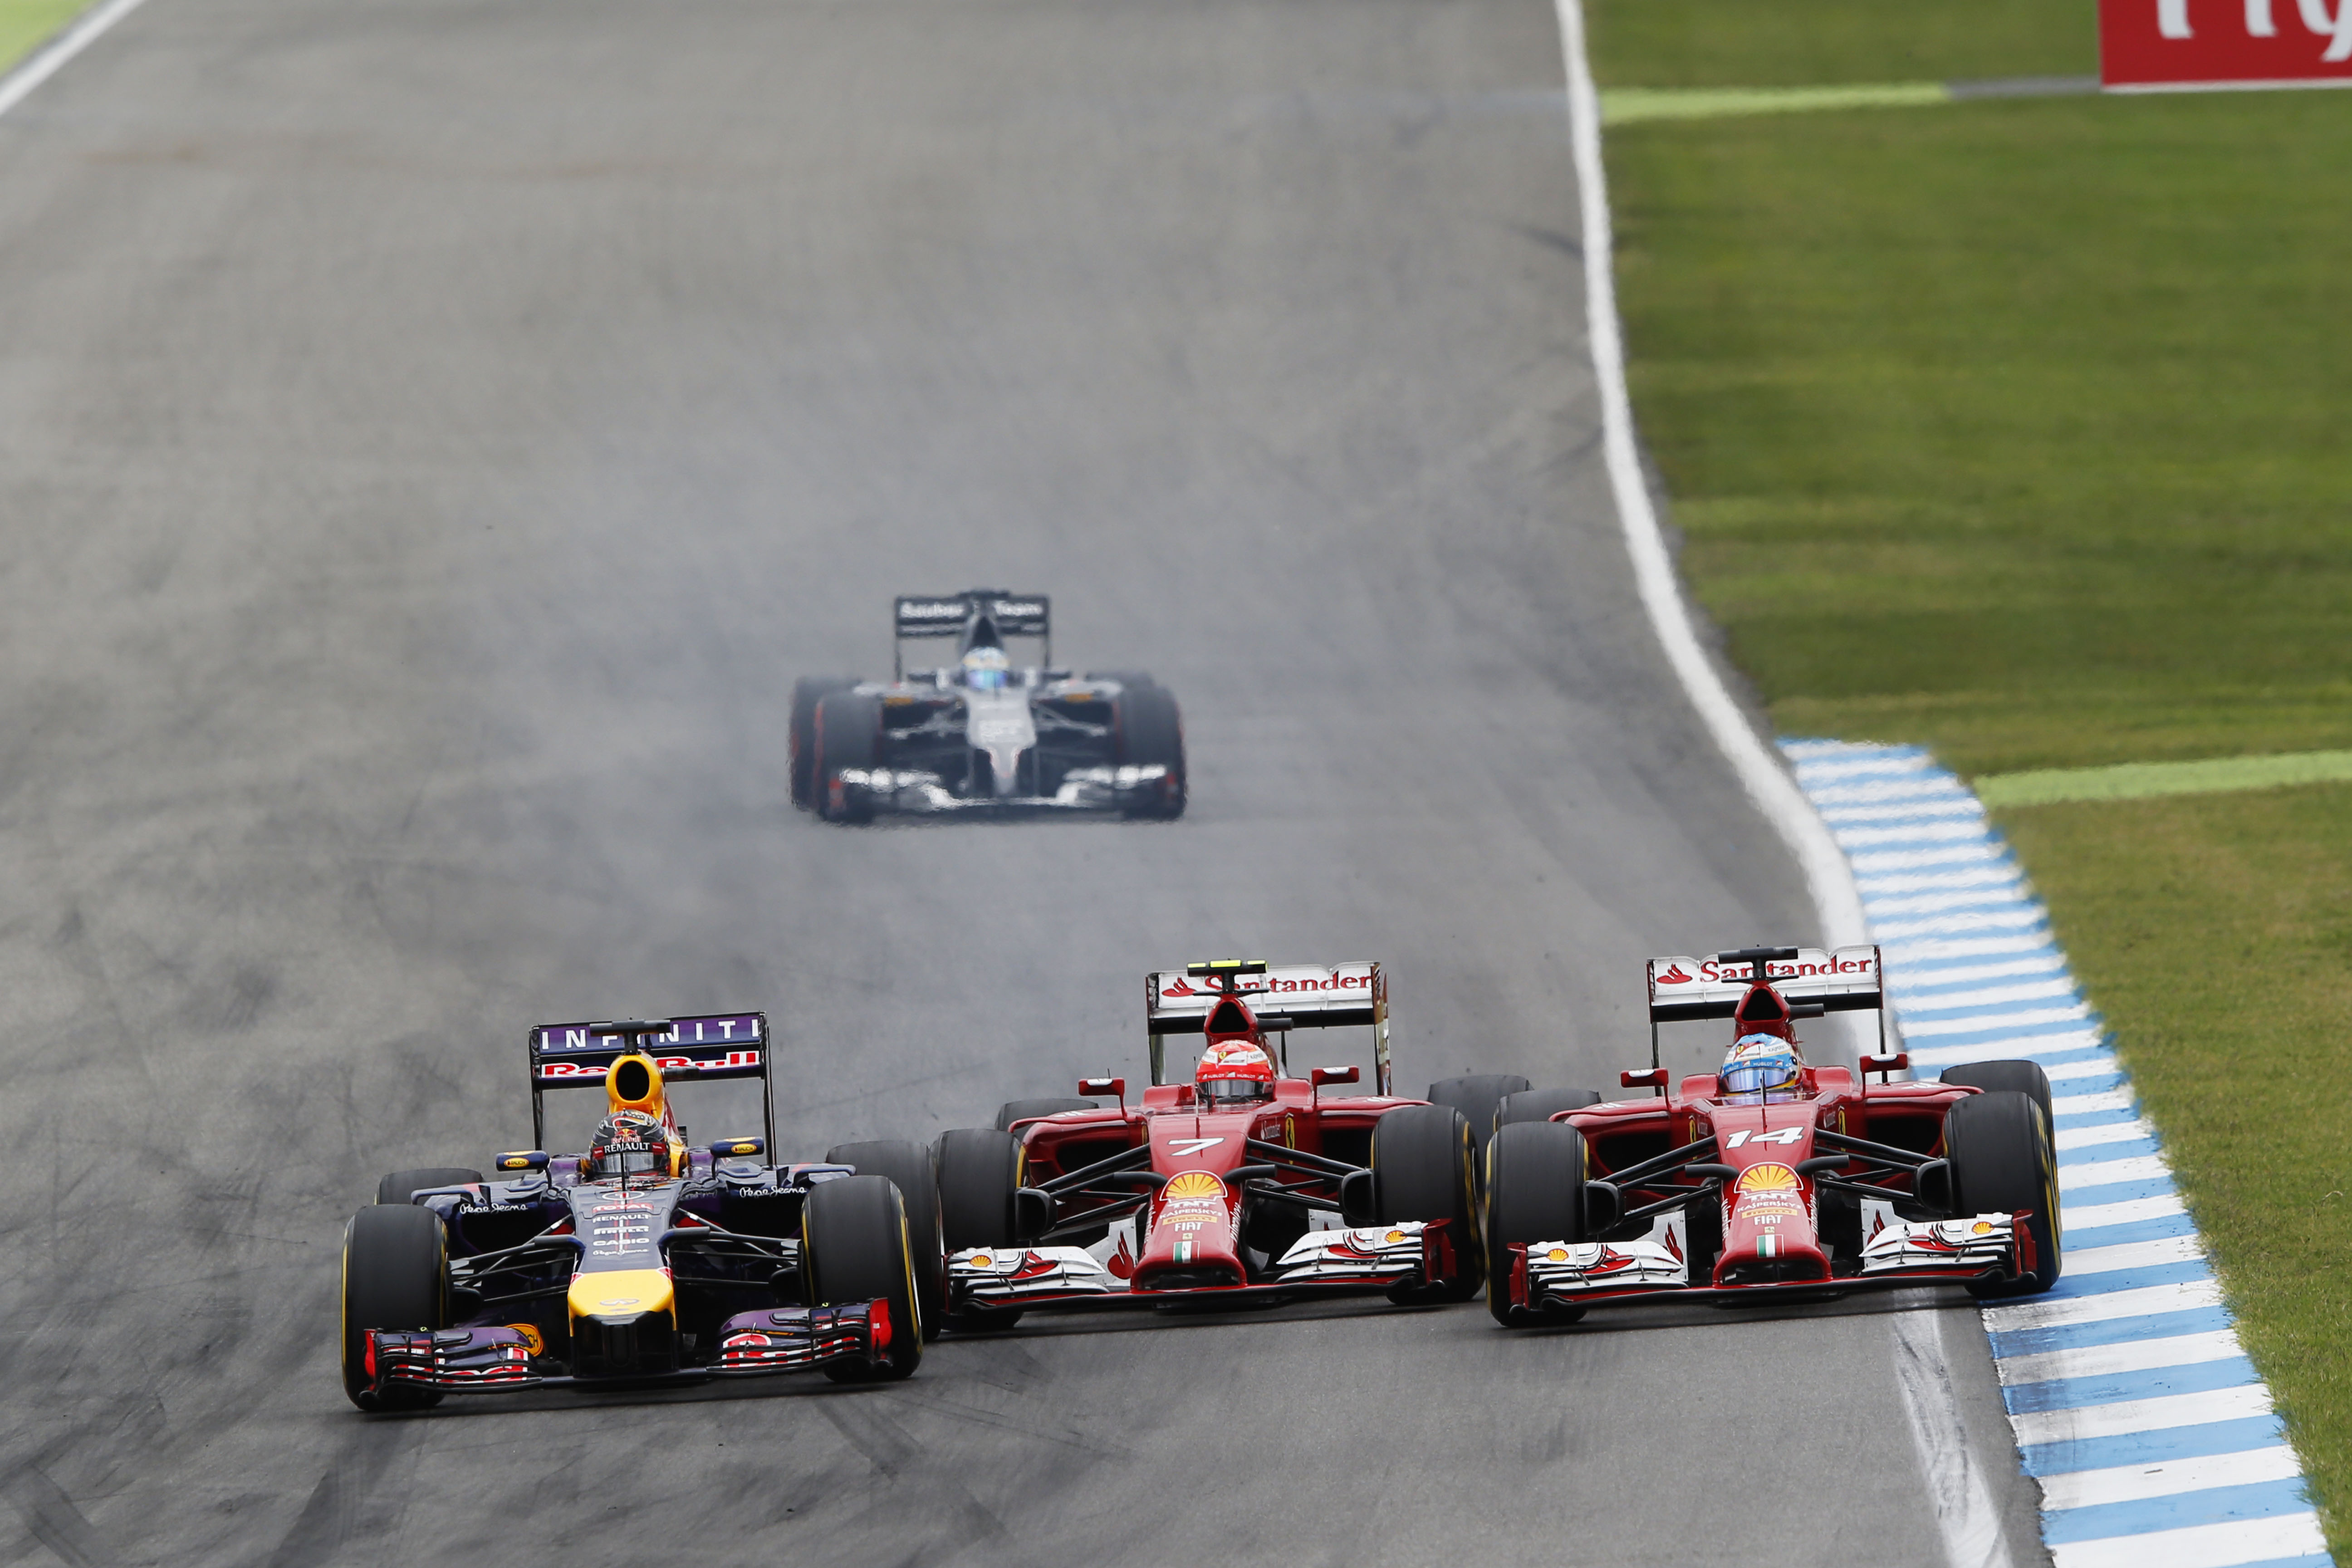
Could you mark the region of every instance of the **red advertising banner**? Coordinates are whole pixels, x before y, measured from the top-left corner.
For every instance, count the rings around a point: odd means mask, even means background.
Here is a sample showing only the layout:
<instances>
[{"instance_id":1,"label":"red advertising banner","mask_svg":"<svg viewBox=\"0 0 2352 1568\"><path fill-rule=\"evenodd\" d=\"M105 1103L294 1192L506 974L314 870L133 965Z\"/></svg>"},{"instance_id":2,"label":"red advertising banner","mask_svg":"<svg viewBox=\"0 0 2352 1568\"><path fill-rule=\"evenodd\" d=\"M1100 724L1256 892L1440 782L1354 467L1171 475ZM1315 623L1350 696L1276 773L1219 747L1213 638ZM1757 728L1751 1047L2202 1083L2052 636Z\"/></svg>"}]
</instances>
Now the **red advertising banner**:
<instances>
[{"instance_id":1,"label":"red advertising banner","mask_svg":"<svg viewBox=\"0 0 2352 1568\"><path fill-rule=\"evenodd\" d=\"M2352 85L2352 0L2100 0L2102 83L2111 89Z\"/></svg>"}]
</instances>

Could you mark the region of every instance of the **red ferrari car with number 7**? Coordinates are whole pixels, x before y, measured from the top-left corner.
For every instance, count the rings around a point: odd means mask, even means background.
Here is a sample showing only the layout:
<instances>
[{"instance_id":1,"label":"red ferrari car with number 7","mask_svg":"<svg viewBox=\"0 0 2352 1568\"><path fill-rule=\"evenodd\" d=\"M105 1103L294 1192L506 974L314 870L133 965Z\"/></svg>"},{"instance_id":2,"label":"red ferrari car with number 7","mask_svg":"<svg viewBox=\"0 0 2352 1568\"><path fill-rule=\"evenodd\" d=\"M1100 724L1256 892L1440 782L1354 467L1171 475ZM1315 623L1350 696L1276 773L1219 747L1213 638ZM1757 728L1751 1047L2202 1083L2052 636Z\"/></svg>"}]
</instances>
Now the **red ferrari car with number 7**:
<instances>
[{"instance_id":1,"label":"red ferrari car with number 7","mask_svg":"<svg viewBox=\"0 0 2352 1568\"><path fill-rule=\"evenodd\" d=\"M1492 1125L1500 1091L1527 1088L1524 1079L1481 1077L1433 1085L1433 1103L1392 1095L1385 977L1377 963L1282 966L1227 960L1147 976L1147 1021L1153 1083L1131 1107L1123 1079L1082 1079L1080 1094L1116 1098L1116 1108L1080 1100L1013 1101L995 1128L947 1131L936 1145L950 1328L1003 1328L1033 1308L1266 1305L1307 1294L1382 1291L1400 1303L1468 1300L1483 1279L1475 1194L1475 1128ZM1376 1095L1327 1097L1326 1086L1359 1082L1357 1067L1320 1068L1292 1077L1286 1048L1291 1031L1349 1025L1371 1030ZM1199 1063L1181 1081L1166 1082L1166 1040L1201 1041Z\"/></svg>"},{"instance_id":2,"label":"red ferrari car with number 7","mask_svg":"<svg viewBox=\"0 0 2352 1568\"><path fill-rule=\"evenodd\" d=\"M1652 1067L1623 1073L1624 1087L1654 1089L1654 1098L1598 1104L1498 1128L1489 1148L1485 1211L1491 1313L1507 1327L1575 1321L1595 1305L1674 1298L1734 1303L1823 1299L1866 1288L1951 1283L1985 1297L2039 1293L2060 1276L2060 1215L2047 1077L2033 1061L1990 1061L1947 1070L1938 1081L1889 1081L1908 1058L1885 1049L1882 959L1874 945L1836 949L1761 948L1649 962ZM1830 1011L1880 1010L1881 1046L1853 1070L1804 1061L1794 1024ZM1734 1043L1720 1071L1686 1076L1672 1088L1656 1053L1659 1024L1728 1018Z\"/></svg>"}]
</instances>

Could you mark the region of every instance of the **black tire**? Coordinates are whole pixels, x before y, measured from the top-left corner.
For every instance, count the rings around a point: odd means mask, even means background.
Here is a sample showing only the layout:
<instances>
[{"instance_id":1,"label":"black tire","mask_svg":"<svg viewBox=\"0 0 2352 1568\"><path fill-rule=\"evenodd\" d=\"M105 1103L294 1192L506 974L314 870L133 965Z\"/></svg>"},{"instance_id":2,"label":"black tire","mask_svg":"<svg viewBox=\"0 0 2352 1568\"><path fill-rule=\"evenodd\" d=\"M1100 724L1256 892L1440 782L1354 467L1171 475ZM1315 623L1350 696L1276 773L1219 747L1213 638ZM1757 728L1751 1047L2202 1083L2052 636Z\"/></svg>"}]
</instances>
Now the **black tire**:
<instances>
[{"instance_id":1,"label":"black tire","mask_svg":"<svg viewBox=\"0 0 2352 1568\"><path fill-rule=\"evenodd\" d=\"M1938 1079L1943 1083L1975 1087L1989 1091L2009 1090L2027 1093L2035 1100L2054 1128L2054 1114L2049 1080L2042 1064L2029 1060L1999 1060L1975 1063L1946 1069Z\"/></svg>"},{"instance_id":2,"label":"black tire","mask_svg":"<svg viewBox=\"0 0 2352 1568\"><path fill-rule=\"evenodd\" d=\"M1123 765L1162 764L1169 770L1155 794L1134 801L1124 813L1131 819L1174 820L1181 816L1188 799L1181 712L1172 694L1154 684L1127 687L1113 701L1113 724L1117 762Z\"/></svg>"},{"instance_id":3,"label":"black tire","mask_svg":"<svg viewBox=\"0 0 2352 1568\"><path fill-rule=\"evenodd\" d=\"M1426 1098L1431 1103L1450 1105L1462 1111L1471 1127L1475 1144L1475 1166L1483 1183L1486 1147L1493 1135L1499 1108L1505 1098L1529 1090L1528 1079L1517 1075L1479 1074L1464 1076L1431 1083Z\"/></svg>"},{"instance_id":4,"label":"black tire","mask_svg":"<svg viewBox=\"0 0 2352 1568\"><path fill-rule=\"evenodd\" d=\"M992 1129L964 1129L943 1131L934 1146L944 1245L950 1254L975 1247L1001 1247L1013 1245L1016 1235L1015 1195L1020 1184L1021 1145L1011 1134Z\"/></svg>"},{"instance_id":5,"label":"black tire","mask_svg":"<svg viewBox=\"0 0 2352 1568\"><path fill-rule=\"evenodd\" d=\"M878 1174L891 1181L899 1191L906 1214L909 1253L915 1271L925 1339L936 1339L946 1322L946 1268L936 1175L929 1148L908 1141L870 1141L835 1146L825 1154L826 1163L851 1165L861 1174Z\"/></svg>"},{"instance_id":6,"label":"black tire","mask_svg":"<svg viewBox=\"0 0 2352 1568\"><path fill-rule=\"evenodd\" d=\"M1099 1109L1097 1101L1076 1098L1037 1098L1006 1102L1000 1107L994 1125L997 1131L1010 1132L1013 1122L1068 1111Z\"/></svg>"},{"instance_id":7,"label":"black tire","mask_svg":"<svg viewBox=\"0 0 2352 1568\"><path fill-rule=\"evenodd\" d=\"M1528 1090L1506 1097L1496 1110L1495 1121L1497 1131L1503 1126L1521 1123L1548 1121L1559 1112L1581 1109L1600 1103L1601 1097L1597 1091L1588 1089L1547 1089Z\"/></svg>"},{"instance_id":8,"label":"black tire","mask_svg":"<svg viewBox=\"0 0 2352 1568\"><path fill-rule=\"evenodd\" d=\"M1374 1125L1370 1152L1380 1223L1447 1220L1458 1270L1453 1279L1431 1281L1410 1292L1391 1292L1393 1300L1414 1302L1466 1300L1476 1292L1483 1278L1484 1254L1479 1237L1474 1138L1468 1120L1454 1107L1433 1104L1401 1107L1384 1113Z\"/></svg>"},{"instance_id":9,"label":"black tire","mask_svg":"<svg viewBox=\"0 0 2352 1568\"><path fill-rule=\"evenodd\" d=\"M844 1305L877 1300L886 1302L893 1331L880 1365L843 1360L826 1363L823 1371L836 1383L893 1382L912 1374L921 1360L924 1333L905 1205L896 1184L882 1175L856 1175L815 1184L803 1205L801 1252L803 1300L815 1306Z\"/></svg>"},{"instance_id":10,"label":"black tire","mask_svg":"<svg viewBox=\"0 0 2352 1568\"><path fill-rule=\"evenodd\" d=\"M366 1332L376 1330L436 1331L447 1326L447 1256L446 1230L439 1216L429 1209L394 1203L359 1209L346 1228L341 1271L341 1367L346 1394L358 1408L371 1413L430 1408L443 1399L439 1391L397 1389L380 1395L367 1392Z\"/></svg>"},{"instance_id":11,"label":"black tire","mask_svg":"<svg viewBox=\"0 0 2352 1568\"><path fill-rule=\"evenodd\" d=\"M870 822L874 814L873 797L863 786L847 786L837 805L834 802L833 780L845 769L873 769L879 762L881 744L881 709L877 698L852 690L829 693L819 699L814 718L816 745L811 780L816 814L830 820L853 823Z\"/></svg>"},{"instance_id":12,"label":"black tire","mask_svg":"<svg viewBox=\"0 0 2352 1568\"><path fill-rule=\"evenodd\" d=\"M1488 1308L1496 1321L1509 1328L1573 1320L1582 1313L1539 1313L1511 1304L1512 1244L1586 1240L1583 1194L1586 1163L1583 1137L1573 1125L1539 1120L1507 1122L1497 1130L1488 1148L1485 1221Z\"/></svg>"},{"instance_id":13,"label":"black tire","mask_svg":"<svg viewBox=\"0 0 2352 1568\"><path fill-rule=\"evenodd\" d=\"M1157 686L1155 679L1150 673L1121 671L1087 671L1083 678L1087 682L1116 682L1128 689Z\"/></svg>"},{"instance_id":14,"label":"black tire","mask_svg":"<svg viewBox=\"0 0 2352 1568\"><path fill-rule=\"evenodd\" d=\"M818 702L827 695L853 688L857 682L850 678L803 678L795 682L791 701L789 727L789 764L792 805L806 810L815 804L813 784L816 743L815 719Z\"/></svg>"},{"instance_id":15,"label":"black tire","mask_svg":"<svg viewBox=\"0 0 2352 1568\"><path fill-rule=\"evenodd\" d=\"M1971 1292L1982 1298L2045 1292L2059 1279L2062 1268L2058 1181L2050 1121L2030 1094L2015 1090L1990 1090L1963 1099L1947 1113L1943 1131L1956 1216L1984 1213L2027 1213L2035 1255L2035 1268L2016 1282L1970 1285Z\"/></svg>"},{"instance_id":16,"label":"black tire","mask_svg":"<svg viewBox=\"0 0 2352 1568\"><path fill-rule=\"evenodd\" d=\"M478 1171L464 1168L422 1168L397 1172L385 1175L380 1182L375 1200L378 1205L407 1205L415 1191L449 1186L481 1184L484 1178Z\"/></svg>"}]
</instances>

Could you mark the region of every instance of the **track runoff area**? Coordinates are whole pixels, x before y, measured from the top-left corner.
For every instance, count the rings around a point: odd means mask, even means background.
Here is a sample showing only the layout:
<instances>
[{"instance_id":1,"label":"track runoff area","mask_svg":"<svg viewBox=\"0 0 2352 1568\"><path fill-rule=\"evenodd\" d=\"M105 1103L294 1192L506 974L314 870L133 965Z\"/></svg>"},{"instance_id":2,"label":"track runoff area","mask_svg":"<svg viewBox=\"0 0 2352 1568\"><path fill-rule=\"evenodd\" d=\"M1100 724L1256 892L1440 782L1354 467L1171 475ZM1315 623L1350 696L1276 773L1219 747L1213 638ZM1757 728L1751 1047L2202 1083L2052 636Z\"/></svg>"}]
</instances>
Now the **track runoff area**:
<instances>
[{"instance_id":1,"label":"track runoff area","mask_svg":"<svg viewBox=\"0 0 2352 1568\"><path fill-rule=\"evenodd\" d=\"M2043 1489L2043 1532L2057 1568L2322 1568L2333 1562L2268 1390L2243 1352L2197 1232L2099 1016L2087 1005L2017 862L1967 784L1918 747L1794 740L1782 744L1800 784L1851 860L1872 935L1884 950L1885 984L1914 1070L1926 1074L1989 1058L2036 1059L2051 1078L2062 1197L2063 1275L2046 1296L1983 1310L1985 1328L2024 1466Z\"/></svg>"}]
</instances>

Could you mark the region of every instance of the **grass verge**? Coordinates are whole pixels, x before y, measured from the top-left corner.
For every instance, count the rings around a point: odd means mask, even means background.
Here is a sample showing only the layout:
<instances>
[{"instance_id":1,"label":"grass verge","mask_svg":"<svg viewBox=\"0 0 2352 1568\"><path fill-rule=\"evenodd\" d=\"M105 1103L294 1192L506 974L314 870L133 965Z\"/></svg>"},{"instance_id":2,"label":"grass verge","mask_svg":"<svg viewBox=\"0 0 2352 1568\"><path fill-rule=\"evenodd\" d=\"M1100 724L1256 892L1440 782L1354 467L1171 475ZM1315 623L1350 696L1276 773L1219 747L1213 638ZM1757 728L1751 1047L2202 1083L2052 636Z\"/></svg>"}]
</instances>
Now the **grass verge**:
<instances>
[{"instance_id":1,"label":"grass verge","mask_svg":"<svg viewBox=\"0 0 2352 1568\"><path fill-rule=\"evenodd\" d=\"M0 72L9 68L61 29L88 5L88 0L0 0Z\"/></svg>"},{"instance_id":2,"label":"grass verge","mask_svg":"<svg viewBox=\"0 0 2352 1568\"><path fill-rule=\"evenodd\" d=\"M2335 302L2339 259L2352 248L2352 99L2338 93L1974 100L1937 107L1625 124L1606 137L1635 405L1685 536L1684 571L1784 732L1927 742L1969 775L2352 748L2352 450L2338 431L2352 397L2352 315ZM2041 806L2000 813L2161 1127L2263 1371L2306 1459L2336 1552L2352 1557L2352 1380L2336 1280L2347 1256L2347 1094L2337 1065L2352 1013L2352 786L2327 784L2246 794ZM1591 0L1597 71L1606 87L1801 86L2083 73L2095 66L2088 1Z\"/></svg>"}]
</instances>

